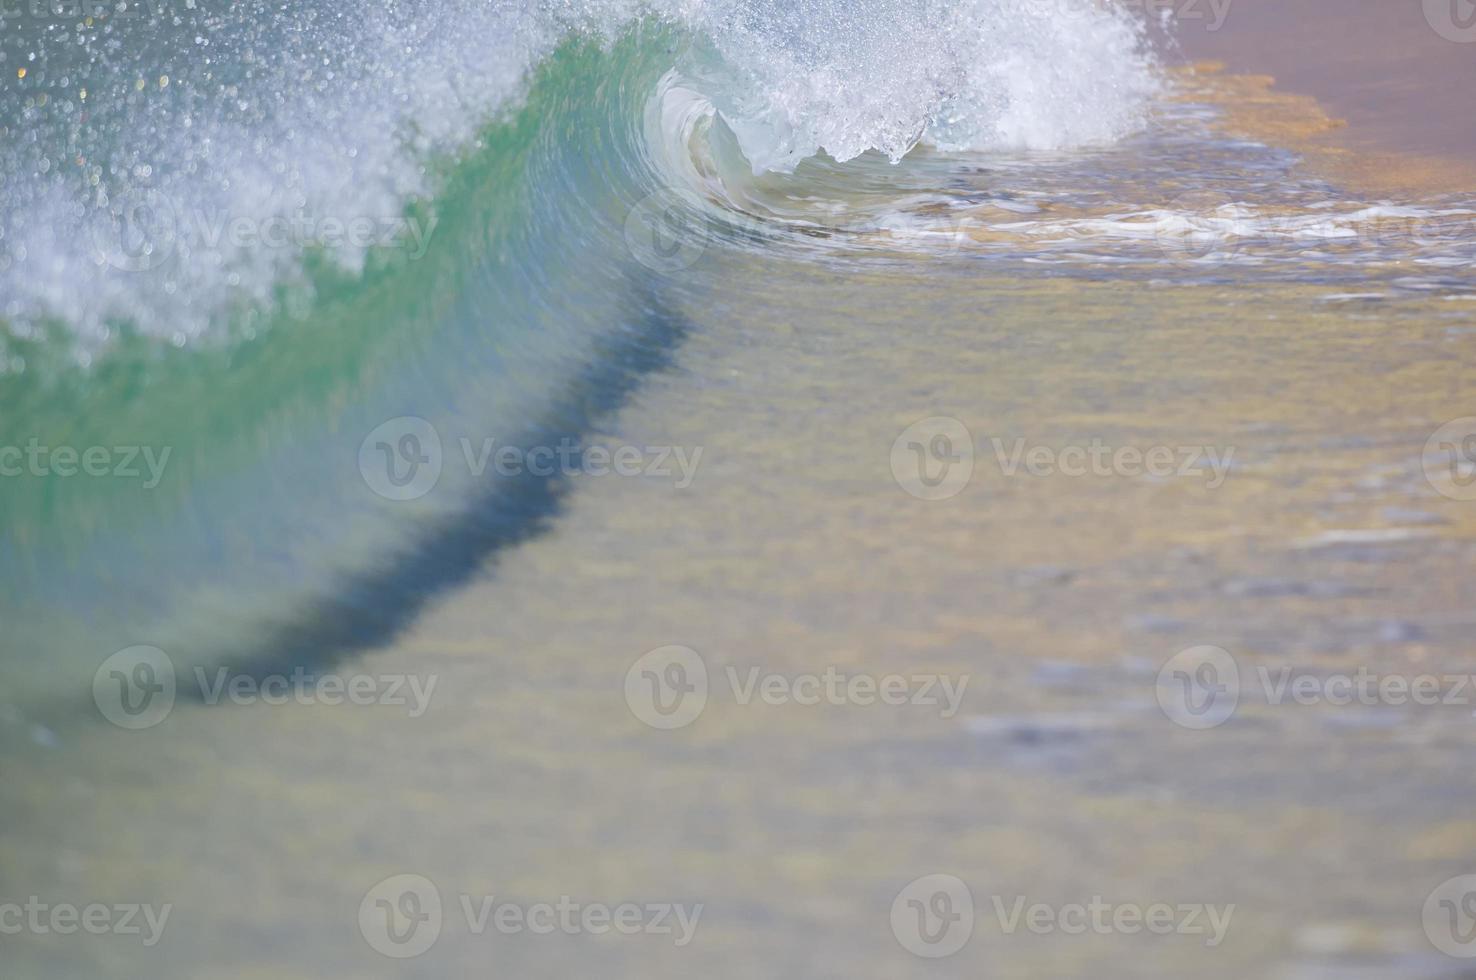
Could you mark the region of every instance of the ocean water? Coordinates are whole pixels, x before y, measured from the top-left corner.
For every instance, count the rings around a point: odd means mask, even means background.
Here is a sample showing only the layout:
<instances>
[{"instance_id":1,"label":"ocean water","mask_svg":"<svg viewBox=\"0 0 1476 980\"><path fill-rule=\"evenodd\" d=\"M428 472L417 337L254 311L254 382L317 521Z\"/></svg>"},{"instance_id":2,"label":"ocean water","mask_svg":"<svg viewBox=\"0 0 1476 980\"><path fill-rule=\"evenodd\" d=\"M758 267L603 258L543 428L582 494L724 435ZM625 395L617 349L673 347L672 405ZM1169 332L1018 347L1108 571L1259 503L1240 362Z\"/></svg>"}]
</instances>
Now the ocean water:
<instances>
[{"instance_id":1,"label":"ocean water","mask_svg":"<svg viewBox=\"0 0 1476 980\"><path fill-rule=\"evenodd\" d=\"M1282 148L1225 132L1223 106L1171 70L1154 25L1099 2L407 3L374 10L195 2L5 14L0 57L0 448L0 692L5 895L174 903L176 923L156 947L105 937L3 936L18 976L771 975L1183 975L1454 975L1421 935L1421 901L1474 843L1460 768L1470 711L1247 709L1217 733L1172 725L1155 702L1154 672L1177 651L1212 643L1253 670L1467 672L1473 518L1458 457L1444 480L1436 431L1473 413L1462 367L1476 342L1476 196L1398 197L1339 185ZM714 707L688 730L657 733L634 717L621 688L635 658L673 643L699 650L711 669L933 671L973 682L959 714ZM354 922L367 888L405 871L435 879L445 894L705 902L705 923L685 947L652 937L484 937L453 927L421 958L381 957ZM1191 938L999 936L988 895L1084 902L1103 892L1118 899L1237 903L1239 918L1222 946ZM433 710L213 704L186 680L221 667L249 681L292 671L436 676ZM972 944L941 962L911 955L887 922L897 888L933 871L967 879L981 913ZM1052 476L1006 469L1011 450L1093 445L1214 449L1223 471ZM174 710L130 728L104 716L111 656L171 669L181 692ZM924 418L940 464L968 437L974 478L940 500L899 474L893 444ZM599 475L621 447L638 451L629 480Z\"/></svg>"}]
</instances>

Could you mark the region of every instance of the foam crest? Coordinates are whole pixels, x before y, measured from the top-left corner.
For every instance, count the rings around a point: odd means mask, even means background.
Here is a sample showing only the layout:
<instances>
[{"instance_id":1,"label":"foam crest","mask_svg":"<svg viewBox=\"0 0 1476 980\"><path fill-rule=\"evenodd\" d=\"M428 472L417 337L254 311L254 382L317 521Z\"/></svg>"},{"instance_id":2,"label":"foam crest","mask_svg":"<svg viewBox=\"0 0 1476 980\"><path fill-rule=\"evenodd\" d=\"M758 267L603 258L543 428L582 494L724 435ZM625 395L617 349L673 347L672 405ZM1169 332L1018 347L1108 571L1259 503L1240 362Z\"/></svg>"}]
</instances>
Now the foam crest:
<instances>
[{"instance_id":1,"label":"foam crest","mask_svg":"<svg viewBox=\"0 0 1476 980\"><path fill-rule=\"evenodd\" d=\"M874 148L895 162L921 141L947 150L1056 149L1114 140L1139 126L1158 81L1138 22L1116 8L1084 0L965 0L961 2L890 0L862 4L822 0L750 0L710 30L730 76L713 87L715 101L756 171L789 169L821 150L842 163Z\"/></svg>"},{"instance_id":2,"label":"foam crest","mask_svg":"<svg viewBox=\"0 0 1476 980\"><path fill-rule=\"evenodd\" d=\"M613 38L641 20L664 24L673 63L730 127L754 171L785 170L822 151L843 162L874 148L896 161L922 139L944 148L1059 147L1112 139L1138 123L1154 76L1135 23L1091 0L612 0L404 0L385 7L200 0L126 0L65 16L30 12L0 32L0 322L23 338L45 320L64 323L84 360L111 341L120 324L183 345L265 314L308 285L303 266L311 254L354 274L376 249L417 250L433 230L402 225L410 200L434 200L436 162L470 150L491 121L515 106L531 72L572 32Z\"/></svg>"}]
</instances>

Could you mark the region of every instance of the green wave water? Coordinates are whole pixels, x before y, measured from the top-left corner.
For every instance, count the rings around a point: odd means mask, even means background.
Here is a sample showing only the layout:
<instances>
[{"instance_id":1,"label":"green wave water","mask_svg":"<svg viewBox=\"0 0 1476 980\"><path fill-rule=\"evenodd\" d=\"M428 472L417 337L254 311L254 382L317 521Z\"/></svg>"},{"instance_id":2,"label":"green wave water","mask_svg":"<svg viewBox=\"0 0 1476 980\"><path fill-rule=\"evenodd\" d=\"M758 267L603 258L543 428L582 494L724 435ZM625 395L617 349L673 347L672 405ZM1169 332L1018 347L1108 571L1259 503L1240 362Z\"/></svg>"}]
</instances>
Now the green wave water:
<instances>
[{"instance_id":1,"label":"green wave water","mask_svg":"<svg viewBox=\"0 0 1476 980\"><path fill-rule=\"evenodd\" d=\"M352 636L389 635L435 587L426 565L453 579L547 508L551 487L505 486L449 467L432 494L413 501L384 500L370 488L356 459L361 440L387 419L425 418L443 434L449 454L460 436L529 445L576 437L620 397L629 376L647 368L674 330L649 279L622 239L629 207L659 186L641 145L642 102L670 61L675 34L641 27L612 45L571 39L539 67L519 108L485 127L471 152L438 162L434 196L407 205L407 215L434 229L423 258L390 249L371 254L361 275L310 254L305 283L282 287L272 308L239 310L217 343L181 347L118 323L120 341L97 364L84 368L69 356L61 322L27 337L7 336L5 357L26 367L0 376L0 446L107 449L107 475L35 475L28 460L0 489L0 621L7 623L2 683L18 699L85 691L85 676L113 649L137 643L165 645L202 661L267 655L320 663L349 637L332 623L347 613L359 617Z\"/></svg>"}]
</instances>

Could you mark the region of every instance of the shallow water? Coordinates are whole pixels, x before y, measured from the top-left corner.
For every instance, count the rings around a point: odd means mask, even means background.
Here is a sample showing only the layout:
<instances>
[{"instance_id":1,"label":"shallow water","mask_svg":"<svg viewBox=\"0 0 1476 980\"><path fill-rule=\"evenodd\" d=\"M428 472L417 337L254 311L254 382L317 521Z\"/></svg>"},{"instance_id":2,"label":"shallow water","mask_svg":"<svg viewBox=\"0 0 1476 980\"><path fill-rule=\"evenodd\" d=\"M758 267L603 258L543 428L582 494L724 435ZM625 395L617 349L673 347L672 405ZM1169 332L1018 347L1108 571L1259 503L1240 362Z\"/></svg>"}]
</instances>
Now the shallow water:
<instances>
[{"instance_id":1,"label":"shallow water","mask_svg":"<svg viewBox=\"0 0 1476 980\"><path fill-rule=\"evenodd\" d=\"M172 904L168 927L153 947L131 936L0 936L14 976L1463 976L1436 948L1426 897L1445 879L1472 870L1472 793L1462 776L1476 691L1451 704L1275 702L1283 669L1318 677L1449 678L1472 674L1468 439L1476 342L1469 199L1384 200L1318 178L1286 151L1224 136L1209 103L1159 101L1147 129L1107 146L1010 153L919 148L894 167L880 152L753 176L736 137L671 77L644 108L662 138L642 144L669 180L653 206L632 180L558 211L519 241L561 259L508 286L487 272L499 310L532 310L530 340L489 342L455 260L416 276L408 318L367 331L375 346L350 364L336 341L296 341L301 377L260 368L281 415L243 411L214 445L215 422L176 428L194 458L170 503L140 505L116 487L61 492L48 484L12 491L8 603L60 610L24 633L73 658L16 672L42 650L7 651L15 679L1 724L4 898ZM107 724L88 689L104 656L138 643L161 647L178 669L180 687L221 659L248 681L301 664L341 676L407 675L433 687L422 714L401 705L208 703L182 694L157 722L134 732ZM703 905L691 942L654 933L474 933L459 898ZM1220 943L1195 933L1008 931L995 908L1104 902L1235 905ZM937 704L743 703L732 678L940 676L959 693L955 712ZM362 451L373 422L421 412L435 421L442 482L416 501L393 501ZM390 875L434 882L444 904L439 939L412 959L379 952L360 910ZM919 956L893 903L914 879L959 877L975 903L969 942L946 959ZM675 644L695 651L710 679L705 706L684 727L662 730L628 678L639 657ZM1218 647L1240 674L1233 714L1205 728L1159 671L1182 651ZM460 442L578 439L579 473L496 481L473 470ZM131 523L124 553L168 560L110 565L86 527ZM639 476L591 472L591 447L640 449ZM357 546L316 567L319 540L276 541L322 527ZM608 335L571 327L594 295L609 300ZM508 431L535 388L553 421ZM413 313L472 306L451 331Z\"/></svg>"},{"instance_id":2,"label":"shallow water","mask_svg":"<svg viewBox=\"0 0 1476 980\"><path fill-rule=\"evenodd\" d=\"M106 968L110 975L405 975L405 963L379 958L353 927L363 893L391 873L422 873L450 896L704 903L696 939L679 949L665 936L473 935L453 918L410 975L589 971L634 975L911 975L928 969L889 934L887 913L897 889L922 873L949 872L970 883L980 914L971 943L943 965L957 975L1288 975L1367 967L1378 975L1455 976L1419 933L1424 894L1464 865L1475 831L1464 768L1471 708L1271 705L1256 692L1255 668L1410 675L1470 673L1466 579L1473 547L1470 505L1438 496L1420 472L1429 421L1457 416L1470 397L1459 364L1472 339L1428 299L1385 301L1380 320L1354 318L1307 287L1141 289L1120 283L999 280L916 269L842 278L776 265L759 269L766 291L719 290L702 303L729 316L690 339L605 430L610 443L702 446L700 475L685 491L660 478L581 477L549 532L503 553L472 585L446 597L391 647L354 660L353 673L439 676L430 710L414 720L396 706L180 706L158 727L128 734L97 723L45 748L7 726L6 877L45 890L172 900L178 922L156 949L27 940L12 950L23 976ZM1012 900L1235 903L1235 919L1218 948L1192 936L1002 935L987 895ZM1235 468L1215 490L1204 479L1003 475L988 438L1042 445L1233 446ZM956 716L925 705L740 705L723 678L727 666L785 673L939 674L968 681ZM1173 653L1204 643L1233 652L1250 693L1224 726L1201 732L1173 725L1156 702L1155 672ZM890 444L909 423L942 411L966 423L979 448L973 479L949 501L915 499L889 471ZM636 719L623 696L626 671L644 651L676 643L699 651L713 679L707 708L690 727L659 732ZM1408 382L1398 399L1370 393L1370 370ZM900 336L892 318L922 308L927 318Z\"/></svg>"}]
</instances>

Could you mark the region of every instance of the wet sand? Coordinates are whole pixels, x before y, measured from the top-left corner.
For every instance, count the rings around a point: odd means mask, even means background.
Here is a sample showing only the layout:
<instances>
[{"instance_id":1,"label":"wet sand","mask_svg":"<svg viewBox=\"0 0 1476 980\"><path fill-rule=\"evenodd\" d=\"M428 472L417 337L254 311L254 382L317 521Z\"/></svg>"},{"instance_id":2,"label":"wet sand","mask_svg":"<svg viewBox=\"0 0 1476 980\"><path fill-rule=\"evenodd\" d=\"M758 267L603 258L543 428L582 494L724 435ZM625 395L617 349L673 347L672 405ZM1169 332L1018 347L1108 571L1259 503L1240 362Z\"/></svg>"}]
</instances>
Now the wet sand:
<instances>
[{"instance_id":1,"label":"wet sand","mask_svg":"<svg viewBox=\"0 0 1476 980\"><path fill-rule=\"evenodd\" d=\"M1311 96L1332 117L1348 124L1333 137L1310 130L1302 136L1322 138L1324 145L1351 147L1364 159L1344 162L1360 169L1366 181L1387 186L1421 186L1466 192L1476 187L1476 118L1470 110L1471 91L1476 90L1476 24L1460 19L1462 0L1283 0L1232 0L1221 21L1204 2L1182 6L1177 35L1183 56L1191 60L1222 60L1230 73L1271 76L1277 94Z\"/></svg>"}]
</instances>

